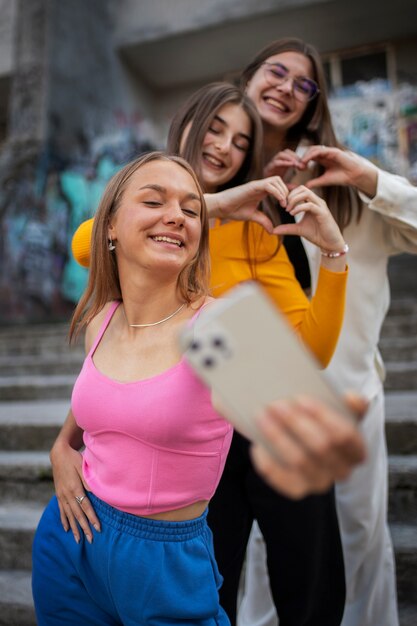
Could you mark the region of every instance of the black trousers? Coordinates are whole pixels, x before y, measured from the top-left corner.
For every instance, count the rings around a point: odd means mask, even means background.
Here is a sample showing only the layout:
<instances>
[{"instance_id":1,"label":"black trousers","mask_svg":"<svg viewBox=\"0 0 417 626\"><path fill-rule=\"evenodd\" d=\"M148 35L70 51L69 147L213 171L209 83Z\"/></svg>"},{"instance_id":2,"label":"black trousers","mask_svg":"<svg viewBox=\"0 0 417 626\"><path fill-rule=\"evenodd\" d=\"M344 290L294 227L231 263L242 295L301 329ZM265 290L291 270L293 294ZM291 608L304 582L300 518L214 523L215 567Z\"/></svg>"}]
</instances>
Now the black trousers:
<instances>
[{"instance_id":1,"label":"black trousers","mask_svg":"<svg viewBox=\"0 0 417 626\"><path fill-rule=\"evenodd\" d=\"M236 606L239 581L253 519L257 520L267 546L267 561L271 590L281 626L338 626L342 619L345 600L345 582L343 557L333 489L323 495L311 496L295 501L282 496L268 486L255 471L249 458L249 442L235 432L223 476L214 497L210 503L208 520L214 536L215 554L224 582L220 592L220 602L230 618L232 625L236 625Z\"/></svg>"}]
</instances>

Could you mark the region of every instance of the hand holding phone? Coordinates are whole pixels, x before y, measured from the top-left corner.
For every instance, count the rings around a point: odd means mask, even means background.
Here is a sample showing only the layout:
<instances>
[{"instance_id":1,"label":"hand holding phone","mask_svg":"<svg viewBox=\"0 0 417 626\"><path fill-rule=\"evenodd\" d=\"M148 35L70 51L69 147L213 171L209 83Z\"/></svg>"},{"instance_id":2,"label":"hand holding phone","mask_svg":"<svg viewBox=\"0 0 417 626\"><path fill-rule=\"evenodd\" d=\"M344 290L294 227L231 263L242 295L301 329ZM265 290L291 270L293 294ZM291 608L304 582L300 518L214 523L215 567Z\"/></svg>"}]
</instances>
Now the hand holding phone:
<instances>
[{"instance_id":1,"label":"hand holding phone","mask_svg":"<svg viewBox=\"0 0 417 626\"><path fill-rule=\"evenodd\" d=\"M219 399L224 414L239 431L267 448L276 457L280 457L278 452L258 426L255 417L268 405L279 399L292 399L301 395L321 400L343 418L355 423L357 419L353 411L348 407L339 394L325 379L316 360L303 345L283 315L279 313L268 297L256 283L244 283L233 289L224 297L207 306L200 314L192 326L183 330L180 337L180 345L188 362Z\"/></svg>"}]
</instances>

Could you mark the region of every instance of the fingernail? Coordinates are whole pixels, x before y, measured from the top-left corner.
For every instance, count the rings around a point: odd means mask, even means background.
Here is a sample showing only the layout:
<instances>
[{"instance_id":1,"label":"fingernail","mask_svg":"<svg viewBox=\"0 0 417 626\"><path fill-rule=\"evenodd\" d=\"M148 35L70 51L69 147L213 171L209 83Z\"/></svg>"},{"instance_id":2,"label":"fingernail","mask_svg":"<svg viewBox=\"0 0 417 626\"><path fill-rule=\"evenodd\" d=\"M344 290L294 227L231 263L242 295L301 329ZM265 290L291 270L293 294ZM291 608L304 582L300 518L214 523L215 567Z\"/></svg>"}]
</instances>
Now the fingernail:
<instances>
[{"instance_id":1,"label":"fingernail","mask_svg":"<svg viewBox=\"0 0 417 626\"><path fill-rule=\"evenodd\" d=\"M74 537L77 544L79 544L80 540L80 538L78 537Z\"/></svg>"},{"instance_id":2,"label":"fingernail","mask_svg":"<svg viewBox=\"0 0 417 626\"><path fill-rule=\"evenodd\" d=\"M93 526L97 532L101 532L101 529L99 525L97 524L93 524Z\"/></svg>"},{"instance_id":3,"label":"fingernail","mask_svg":"<svg viewBox=\"0 0 417 626\"><path fill-rule=\"evenodd\" d=\"M87 533L86 537L88 542L91 544L93 540L91 535L88 535Z\"/></svg>"}]
</instances>

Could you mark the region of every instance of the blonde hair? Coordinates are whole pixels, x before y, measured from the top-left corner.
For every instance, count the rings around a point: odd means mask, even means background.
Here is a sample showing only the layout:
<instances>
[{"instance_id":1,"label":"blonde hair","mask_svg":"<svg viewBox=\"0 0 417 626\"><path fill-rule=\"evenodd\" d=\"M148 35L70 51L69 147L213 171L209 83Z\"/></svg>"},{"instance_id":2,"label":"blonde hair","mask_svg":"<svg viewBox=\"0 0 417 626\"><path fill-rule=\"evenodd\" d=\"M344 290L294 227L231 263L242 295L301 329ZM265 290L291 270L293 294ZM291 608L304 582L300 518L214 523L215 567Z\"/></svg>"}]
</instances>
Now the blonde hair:
<instances>
[{"instance_id":1,"label":"blonde hair","mask_svg":"<svg viewBox=\"0 0 417 626\"><path fill-rule=\"evenodd\" d=\"M206 207L202 190L197 178L191 166L181 157L168 155L161 152L152 152L141 156L128 164L115 174L108 184L101 199L94 221L91 243L91 260L88 284L84 293L79 301L72 317L69 334L70 340L76 337L79 332L102 310L106 303L113 300L122 299L116 256L108 250L108 228L111 217L115 215L119 207L129 180L135 172L143 166L154 161L163 161L175 163L187 171L193 179L196 186L201 204L201 235L197 253L188 265L182 269L178 277L178 288L181 296L186 302L191 303L209 292L209 277L210 267L208 243L208 220Z\"/></svg>"}]
</instances>

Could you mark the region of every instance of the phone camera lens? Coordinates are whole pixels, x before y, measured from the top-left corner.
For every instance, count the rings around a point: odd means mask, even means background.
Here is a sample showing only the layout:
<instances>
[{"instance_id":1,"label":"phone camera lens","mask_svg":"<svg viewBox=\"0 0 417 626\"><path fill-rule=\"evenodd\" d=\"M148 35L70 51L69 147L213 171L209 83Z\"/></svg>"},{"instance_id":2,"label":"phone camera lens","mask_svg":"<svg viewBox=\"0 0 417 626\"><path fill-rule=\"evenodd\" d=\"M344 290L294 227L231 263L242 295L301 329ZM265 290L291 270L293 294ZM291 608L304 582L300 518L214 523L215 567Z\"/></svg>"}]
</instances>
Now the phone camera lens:
<instances>
[{"instance_id":1,"label":"phone camera lens","mask_svg":"<svg viewBox=\"0 0 417 626\"><path fill-rule=\"evenodd\" d=\"M195 340L194 341L193 340L189 346L189 349L195 352L196 351L197 351L201 348L201 344L199 341Z\"/></svg>"},{"instance_id":2,"label":"phone camera lens","mask_svg":"<svg viewBox=\"0 0 417 626\"><path fill-rule=\"evenodd\" d=\"M206 368L212 368L215 364L215 359L209 356L208 356L203 359L203 366Z\"/></svg>"},{"instance_id":3,"label":"phone camera lens","mask_svg":"<svg viewBox=\"0 0 417 626\"><path fill-rule=\"evenodd\" d=\"M218 348L223 348L224 346L224 342L222 338L220 337L215 337L214 339L213 337L212 343L213 347Z\"/></svg>"}]
</instances>

